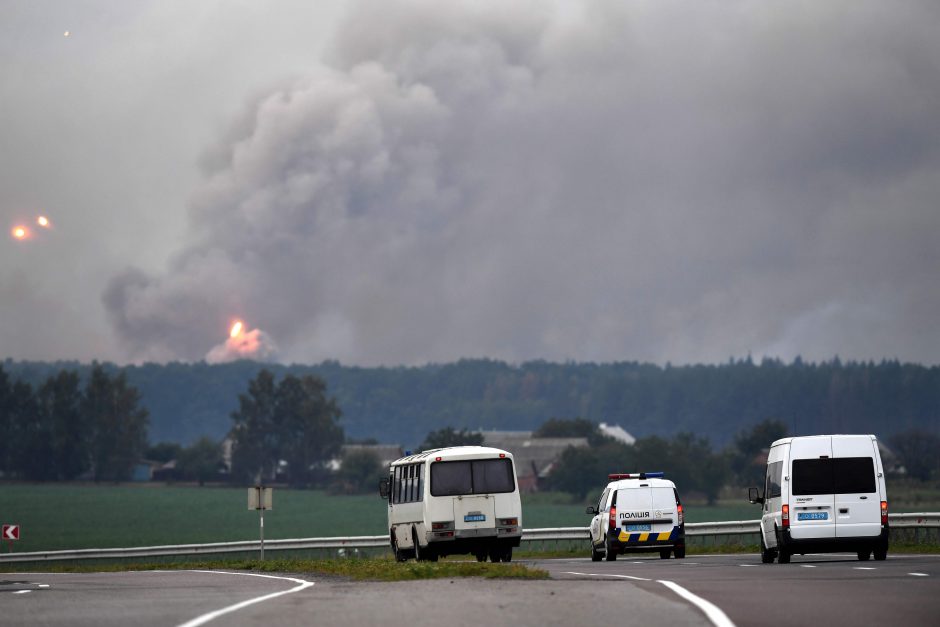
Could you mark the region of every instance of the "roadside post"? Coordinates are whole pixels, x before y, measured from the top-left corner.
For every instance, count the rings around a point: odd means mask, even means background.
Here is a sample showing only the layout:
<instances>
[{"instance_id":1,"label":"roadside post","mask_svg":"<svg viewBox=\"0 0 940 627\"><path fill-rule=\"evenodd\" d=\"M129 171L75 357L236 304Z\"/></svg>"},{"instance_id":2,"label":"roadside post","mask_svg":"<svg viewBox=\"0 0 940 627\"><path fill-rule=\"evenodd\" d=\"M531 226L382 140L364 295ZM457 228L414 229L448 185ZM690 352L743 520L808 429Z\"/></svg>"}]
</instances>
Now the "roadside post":
<instances>
[{"instance_id":1,"label":"roadside post","mask_svg":"<svg viewBox=\"0 0 940 627\"><path fill-rule=\"evenodd\" d=\"M13 553L13 542L20 539L20 528L18 524L2 524L2 533L0 536L3 539L8 541L9 552Z\"/></svg>"},{"instance_id":2,"label":"roadside post","mask_svg":"<svg viewBox=\"0 0 940 627\"><path fill-rule=\"evenodd\" d=\"M264 561L264 510L273 510L273 488L261 486L261 485L248 488L248 510L259 510L260 548L260 560Z\"/></svg>"}]
</instances>

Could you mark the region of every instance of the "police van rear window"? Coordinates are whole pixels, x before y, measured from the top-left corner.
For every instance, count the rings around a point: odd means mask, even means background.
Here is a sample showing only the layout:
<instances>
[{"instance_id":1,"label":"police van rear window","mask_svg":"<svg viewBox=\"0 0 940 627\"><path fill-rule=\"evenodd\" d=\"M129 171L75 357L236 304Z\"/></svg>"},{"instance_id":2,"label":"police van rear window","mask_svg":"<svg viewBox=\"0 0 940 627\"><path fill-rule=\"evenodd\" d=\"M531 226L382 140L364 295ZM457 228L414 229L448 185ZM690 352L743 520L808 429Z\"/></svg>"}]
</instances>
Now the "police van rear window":
<instances>
[{"instance_id":1,"label":"police van rear window","mask_svg":"<svg viewBox=\"0 0 940 627\"><path fill-rule=\"evenodd\" d=\"M806 495L874 493L876 489L873 460L868 457L855 457L851 458L841 458L799 459L793 461L793 495Z\"/></svg>"}]
</instances>

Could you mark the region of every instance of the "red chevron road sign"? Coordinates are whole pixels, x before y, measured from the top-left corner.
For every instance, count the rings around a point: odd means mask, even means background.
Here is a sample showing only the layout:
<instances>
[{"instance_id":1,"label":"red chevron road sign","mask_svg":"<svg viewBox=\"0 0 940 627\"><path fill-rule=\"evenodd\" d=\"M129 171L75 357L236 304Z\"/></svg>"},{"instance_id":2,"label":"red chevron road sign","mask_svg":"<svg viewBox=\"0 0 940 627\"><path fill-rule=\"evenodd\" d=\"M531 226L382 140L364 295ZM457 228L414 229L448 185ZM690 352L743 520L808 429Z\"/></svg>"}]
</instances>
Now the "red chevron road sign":
<instances>
[{"instance_id":1,"label":"red chevron road sign","mask_svg":"<svg viewBox=\"0 0 940 627\"><path fill-rule=\"evenodd\" d=\"M7 540L18 540L20 536L20 530L19 525L4 524L2 527L2 539Z\"/></svg>"}]
</instances>

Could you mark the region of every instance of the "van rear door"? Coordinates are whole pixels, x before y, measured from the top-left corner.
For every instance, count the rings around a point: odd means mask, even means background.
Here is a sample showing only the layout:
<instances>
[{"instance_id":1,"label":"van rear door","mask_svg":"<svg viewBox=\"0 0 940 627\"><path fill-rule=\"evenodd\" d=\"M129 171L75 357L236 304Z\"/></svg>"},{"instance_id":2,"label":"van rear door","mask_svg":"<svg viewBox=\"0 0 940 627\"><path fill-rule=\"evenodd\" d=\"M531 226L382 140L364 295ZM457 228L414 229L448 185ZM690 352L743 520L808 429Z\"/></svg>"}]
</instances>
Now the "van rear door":
<instances>
[{"instance_id":1,"label":"van rear door","mask_svg":"<svg viewBox=\"0 0 940 627\"><path fill-rule=\"evenodd\" d=\"M617 525L627 533L646 532L652 531L652 517L653 513L651 491L648 485L642 485L638 487L622 488L616 491Z\"/></svg>"},{"instance_id":2,"label":"van rear door","mask_svg":"<svg viewBox=\"0 0 940 627\"><path fill-rule=\"evenodd\" d=\"M834 436L832 440L833 458L833 474L836 523L836 537L847 537L877 536L881 533L880 504L881 499L878 489L875 443L870 436Z\"/></svg>"},{"instance_id":3,"label":"van rear door","mask_svg":"<svg viewBox=\"0 0 940 627\"><path fill-rule=\"evenodd\" d=\"M655 533L671 533L673 528L678 525L676 500L674 488L670 487L655 487L651 489L653 522L651 531Z\"/></svg>"},{"instance_id":4,"label":"van rear door","mask_svg":"<svg viewBox=\"0 0 940 627\"><path fill-rule=\"evenodd\" d=\"M835 537L834 501L831 460L832 454L832 438L828 436L823 437L799 438L792 441L790 451L790 524L792 539L814 539Z\"/></svg>"}]
</instances>

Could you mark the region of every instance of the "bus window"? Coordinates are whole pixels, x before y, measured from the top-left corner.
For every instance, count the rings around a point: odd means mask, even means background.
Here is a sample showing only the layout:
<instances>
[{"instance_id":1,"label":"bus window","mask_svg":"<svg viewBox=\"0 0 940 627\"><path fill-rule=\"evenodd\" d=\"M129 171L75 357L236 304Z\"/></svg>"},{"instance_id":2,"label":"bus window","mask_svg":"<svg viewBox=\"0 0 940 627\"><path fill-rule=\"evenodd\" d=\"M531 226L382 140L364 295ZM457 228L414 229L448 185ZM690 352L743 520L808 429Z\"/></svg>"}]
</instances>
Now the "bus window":
<instances>
[{"instance_id":1,"label":"bus window","mask_svg":"<svg viewBox=\"0 0 940 627\"><path fill-rule=\"evenodd\" d=\"M499 493L512 492L515 488L513 477L511 461L507 459L491 459L489 460L473 460L472 465L473 488L475 493Z\"/></svg>"},{"instance_id":2,"label":"bus window","mask_svg":"<svg viewBox=\"0 0 940 627\"><path fill-rule=\"evenodd\" d=\"M414 466L409 464L408 469L407 492L406 498L407 502L414 502Z\"/></svg>"},{"instance_id":3,"label":"bus window","mask_svg":"<svg viewBox=\"0 0 940 627\"><path fill-rule=\"evenodd\" d=\"M424 498L424 464L418 464L418 500L423 502Z\"/></svg>"},{"instance_id":4,"label":"bus window","mask_svg":"<svg viewBox=\"0 0 940 627\"><path fill-rule=\"evenodd\" d=\"M432 465L430 475L432 496L445 496L513 492L515 488L511 461L507 459L487 459L468 461L437 462Z\"/></svg>"}]
</instances>

